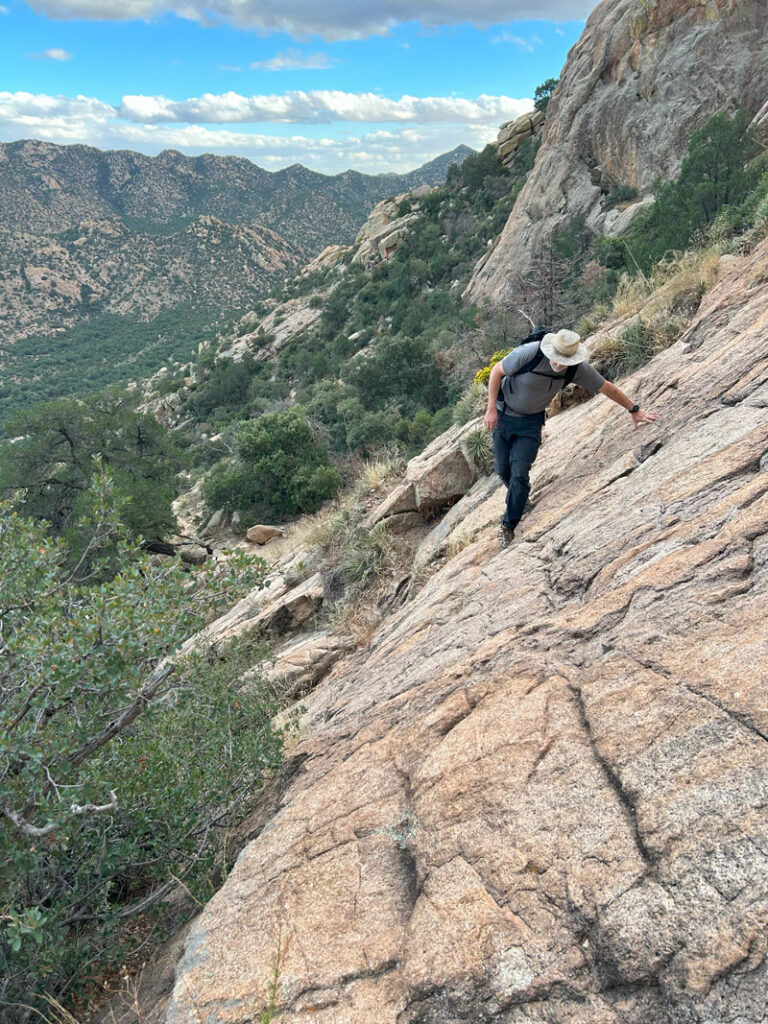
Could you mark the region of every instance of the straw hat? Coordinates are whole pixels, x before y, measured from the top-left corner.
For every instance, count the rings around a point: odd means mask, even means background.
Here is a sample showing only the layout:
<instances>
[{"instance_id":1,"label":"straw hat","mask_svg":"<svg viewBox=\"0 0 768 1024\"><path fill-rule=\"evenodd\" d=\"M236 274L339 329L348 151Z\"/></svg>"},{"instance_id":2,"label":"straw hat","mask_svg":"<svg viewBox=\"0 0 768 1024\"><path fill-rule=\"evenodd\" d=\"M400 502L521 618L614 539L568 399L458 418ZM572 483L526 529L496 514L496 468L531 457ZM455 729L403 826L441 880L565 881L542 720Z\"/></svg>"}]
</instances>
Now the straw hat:
<instances>
[{"instance_id":1,"label":"straw hat","mask_svg":"<svg viewBox=\"0 0 768 1024\"><path fill-rule=\"evenodd\" d=\"M573 331L566 329L562 329L556 333L547 333L541 341L541 352L550 360L565 365L574 365L588 360L589 354L586 346L581 340L580 335Z\"/></svg>"}]
</instances>

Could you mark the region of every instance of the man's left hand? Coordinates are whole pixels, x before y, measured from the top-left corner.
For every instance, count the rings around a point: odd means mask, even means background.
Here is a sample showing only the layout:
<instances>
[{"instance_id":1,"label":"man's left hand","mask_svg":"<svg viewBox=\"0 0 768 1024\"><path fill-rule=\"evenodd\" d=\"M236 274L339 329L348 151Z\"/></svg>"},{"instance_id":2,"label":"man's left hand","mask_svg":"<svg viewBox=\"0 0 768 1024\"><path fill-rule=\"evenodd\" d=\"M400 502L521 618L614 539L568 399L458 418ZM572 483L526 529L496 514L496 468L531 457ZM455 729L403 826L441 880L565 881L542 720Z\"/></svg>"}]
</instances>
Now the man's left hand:
<instances>
[{"instance_id":1,"label":"man's left hand","mask_svg":"<svg viewBox=\"0 0 768 1024\"><path fill-rule=\"evenodd\" d=\"M640 426L644 424L651 424L656 422L658 418L657 414L653 412L646 412L640 408L636 413L631 414L635 431Z\"/></svg>"}]
</instances>

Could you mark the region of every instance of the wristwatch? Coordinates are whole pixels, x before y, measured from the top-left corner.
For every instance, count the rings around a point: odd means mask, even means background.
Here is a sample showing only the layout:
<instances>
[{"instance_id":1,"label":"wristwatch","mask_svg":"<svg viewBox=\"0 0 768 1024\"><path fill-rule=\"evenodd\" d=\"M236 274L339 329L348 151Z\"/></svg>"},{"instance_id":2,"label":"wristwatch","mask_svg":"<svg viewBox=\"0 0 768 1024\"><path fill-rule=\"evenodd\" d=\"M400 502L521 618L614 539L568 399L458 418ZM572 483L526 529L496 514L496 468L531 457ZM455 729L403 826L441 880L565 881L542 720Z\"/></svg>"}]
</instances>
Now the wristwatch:
<instances>
[{"instance_id":1,"label":"wristwatch","mask_svg":"<svg viewBox=\"0 0 768 1024\"><path fill-rule=\"evenodd\" d=\"M635 404L627 411L631 414L634 414L640 411L640 409L639 405Z\"/></svg>"}]
</instances>

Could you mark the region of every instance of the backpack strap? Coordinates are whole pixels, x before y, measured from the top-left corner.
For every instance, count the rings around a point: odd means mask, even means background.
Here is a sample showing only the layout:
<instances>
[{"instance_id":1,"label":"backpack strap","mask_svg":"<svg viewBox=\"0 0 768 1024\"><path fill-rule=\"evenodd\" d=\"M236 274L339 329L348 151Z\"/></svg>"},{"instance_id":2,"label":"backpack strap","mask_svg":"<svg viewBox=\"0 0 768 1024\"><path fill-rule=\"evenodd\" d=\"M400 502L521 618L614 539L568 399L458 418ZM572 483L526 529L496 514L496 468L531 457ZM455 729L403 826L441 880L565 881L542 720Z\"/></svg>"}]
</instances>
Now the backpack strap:
<instances>
[{"instance_id":1,"label":"backpack strap","mask_svg":"<svg viewBox=\"0 0 768 1024\"><path fill-rule=\"evenodd\" d=\"M531 372L535 372L538 365L543 356L540 343L544 335L550 331L546 328L542 328L527 337L520 344L532 341L539 341L535 354L515 373L512 377ZM573 382L578 370L579 364L567 366L563 380L563 389ZM503 387L504 381L509 375L505 375L501 382L499 390L499 399L502 406L501 413L506 412L507 406L503 396ZM544 373L539 375L560 379L558 376Z\"/></svg>"}]
</instances>

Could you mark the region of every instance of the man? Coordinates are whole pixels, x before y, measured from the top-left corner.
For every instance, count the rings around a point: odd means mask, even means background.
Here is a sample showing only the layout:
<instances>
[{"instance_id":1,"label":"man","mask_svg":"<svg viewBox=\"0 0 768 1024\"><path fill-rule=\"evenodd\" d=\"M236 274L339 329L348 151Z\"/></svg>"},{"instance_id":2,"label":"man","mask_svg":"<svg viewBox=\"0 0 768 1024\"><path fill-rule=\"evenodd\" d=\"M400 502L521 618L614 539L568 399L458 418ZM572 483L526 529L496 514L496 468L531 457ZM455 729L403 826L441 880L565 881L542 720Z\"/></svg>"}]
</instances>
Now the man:
<instances>
[{"instance_id":1,"label":"man","mask_svg":"<svg viewBox=\"0 0 768 1024\"><path fill-rule=\"evenodd\" d=\"M492 368L488 385L488 405L483 424L494 433L494 468L508 488L506 507L500 529L500 548L508 547L525 509L530 489L529 473L541 443L541 433L547 407L556 394L572 381L592 394L600 392L630 412L635 430L640 424L656 422L657 414L645 412L613 384L607 381L587 362L588 352L577 333L564 329L517 347Z\"/></svg>"}]
</instances>

